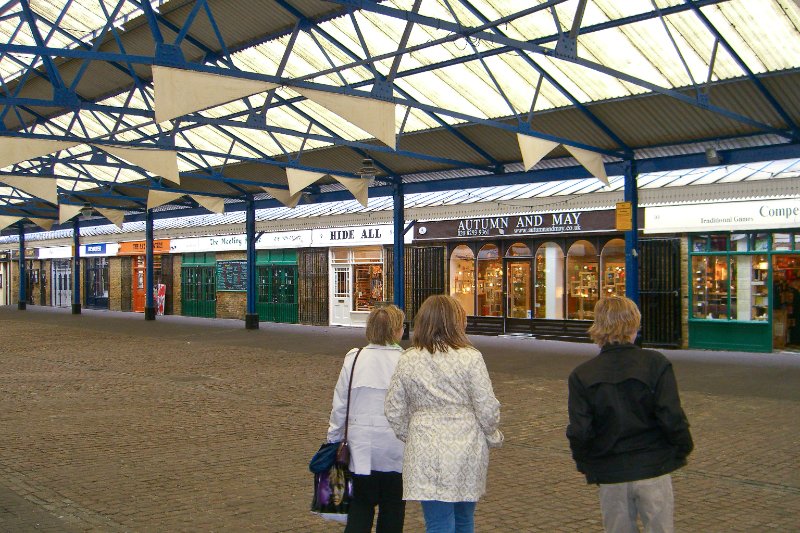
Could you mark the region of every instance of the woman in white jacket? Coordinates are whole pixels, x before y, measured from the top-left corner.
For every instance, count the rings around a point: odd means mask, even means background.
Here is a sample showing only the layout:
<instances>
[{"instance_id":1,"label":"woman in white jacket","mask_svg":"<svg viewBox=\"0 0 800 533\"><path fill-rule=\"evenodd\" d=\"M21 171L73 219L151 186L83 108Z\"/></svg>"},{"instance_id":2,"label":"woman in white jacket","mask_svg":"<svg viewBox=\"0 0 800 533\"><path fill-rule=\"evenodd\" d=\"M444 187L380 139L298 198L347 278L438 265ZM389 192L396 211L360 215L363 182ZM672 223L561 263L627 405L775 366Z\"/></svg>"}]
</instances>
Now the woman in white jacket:
<instances>
[{"instance_id":1,"label":"woman in white jacket","mask_svg":"<svg viewBox=\"0 0 800 533\"><path fill-rule=\"evenodd\" d=\"M398 438L405 442L404 467L404 500L421 500L427 533L472 533L474 529L473 517L476 503L485 492L490 447L500 447L503 437L499 429L499 406L481 353L471 345L465 334L466 316L459 302L450 296L435 295L428 298L419 309L415 319L413 345L402 356L389 386L385 404L385 413Z\"/></svg>"},{"instance_id":2,"label":"woman in white jacket","mask_svg":"<svg viewBox=\"0 0 800 533\"><path fill-rule=\"evenodd\" d=\"M402 475L403 443L396 438L384 414L384 402L389 382L403 349L397 344L403 333L404 312L395 306L390 306L374 309L368 316L366 334L369 344L360 351L353 349L346 355L335 390L327 438L329 442L341 441L344 437L349 382L352 373L353 377L350 395L350 409L348 429L348 441L351 452L349 469L353 474L353 499L350 506L345 533L369 533L372 529L376 504L378 508L376 533L399 533L403 529L405 506L402 496Z\"/></svg>"}]
</instances>

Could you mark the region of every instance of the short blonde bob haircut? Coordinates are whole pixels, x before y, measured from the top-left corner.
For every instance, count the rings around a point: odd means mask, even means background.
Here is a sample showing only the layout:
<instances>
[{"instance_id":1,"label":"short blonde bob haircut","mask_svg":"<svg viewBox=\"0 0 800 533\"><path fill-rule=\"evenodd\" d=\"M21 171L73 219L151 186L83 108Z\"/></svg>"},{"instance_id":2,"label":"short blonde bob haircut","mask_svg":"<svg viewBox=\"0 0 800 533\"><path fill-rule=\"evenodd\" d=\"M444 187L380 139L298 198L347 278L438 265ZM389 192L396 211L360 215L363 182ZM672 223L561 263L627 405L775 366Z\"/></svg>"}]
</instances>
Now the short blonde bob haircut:
<instances>
[{"instance_id":1,"label":"short blonde bob haircut","mask_svg":"<svg viewBox=\"0 0 800 533\"><path fill-rule=\"evenodd\" d=\"M594 313L594 322L588 331L591 338L596 344L602 347L608 344L621 344L630 343L632 336L638 332L640 326L641 314L636 304L627 297L617 296L609 296L600 299L595 306Z\"/></svg>"},{"instance_id":2,"label":"short blonde bob haircut","mask_svg":"<svg viewBox=\"0 0 800 533\"><path fill-rule=\"evenodd\" d=\"M404 312L395 305L390 305L373 309L370 313L367 320L366 333L367 340L371 343L381 345L391 345L397 343L402 335L403 328L403 324L405 317Z\"/></svg>"},{"instance_id":3,"label":"short blonde bob haircut","mask_svg":"<svg viewBox=\"0 0 800 533\"><path fill-rule=\"evenodd\" d=\"M432 353L437 352L446 352L450 350L472 346L465 333L466 321L466 314L460 303L455 299L446 295L432 295L424 301L415 318L414 324L413 347L425 349Z\"/></svg>"}]
</instances>

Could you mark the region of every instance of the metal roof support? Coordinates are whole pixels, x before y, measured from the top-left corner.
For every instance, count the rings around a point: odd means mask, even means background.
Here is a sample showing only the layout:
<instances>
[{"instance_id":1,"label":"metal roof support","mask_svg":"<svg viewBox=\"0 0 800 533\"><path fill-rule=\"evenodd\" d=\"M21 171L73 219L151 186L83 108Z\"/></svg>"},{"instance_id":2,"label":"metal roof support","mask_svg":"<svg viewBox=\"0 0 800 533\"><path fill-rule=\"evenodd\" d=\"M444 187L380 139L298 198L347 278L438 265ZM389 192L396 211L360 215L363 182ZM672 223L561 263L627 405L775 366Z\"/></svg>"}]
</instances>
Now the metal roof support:
<instances>
[{"instance_id":1,"label":"metal roof support","mask_svg":"<svg viewBox=\"0 0 800 533\"><path fill-rule=\"evenodd\" d=\"M473 36L496 44L509 46L511 48L558 58L572 63L642 87L656 93L665 95L687 104L713 112L730 119L750 125L763 131L789 137L784 131L735 112L712 105L705 105L695 99L676 90L663 87L593 61L577 58L562 57L552 50L540 45L495 34L483 29L487 25L476 27L464 27L455 23L409 12L369 0L327 0L331 3L353 7L378 14L423 25L466 36ZM578 147L602 153L606 153L596 148L581 146ZM460 114L441 110L458 119ZM479 123L483 123L470 117L468 119ZM550 140L564 141L541 136ZM565 143L576 146L571 142Z\"/></svg>"},{"instance_id":2,"label":"metal roof support","mask_svg":"<svg viewBox=\"0 0 800 533\"><path fill-rule=\"evenodd\" d=\"M153 291L154 287L154 270L153 243L154 239L153 216L153 209L146 209L145 232L146 263L145 302L144 317L146 321L150 321L155 320L156 314Z\"/></svg>"},{"instance_id":3,"label":"metal roof support","mask_svg":"<svg viewBox=\"0 0 800 533\"><path fill-rule=\"evenodd\" d=\"M26 279L25 256L25 237L24 224L21 220L18 224L19 240L19 280L18 303L18 310L26 310Z\"/></svg>"},{"instance_id":4,"label":"metal roof support","mask_svg":"<svg viewBox=\"0 0 800 533\"><path fill-rule=\"evenodd\" d=\"M800 131L789 115L766 88L759 79L752 71L743 60L723 37L709 19L705 16L697 5L691 0L684 0L692 9L697 17L714 36L725 49L772 107L792 131L794 141L800 140Z\"/></svg>"},{"instance_id":5,"label":"metal roof support","mask_svg":"<svg viewBox=\"0 0 800 533\"><path fill-rule=\"evenodd\" d=\"M637 180L638 172L635 160L628 160L623 163L624 169L624 200L631 203L632 221L631 230L625 231L625 270L626 296L639 305L639 265L638 224L637 216L638 206L638 197Z\"/></svg>"},{"instance_id":6,"label":"metal roof support","mask_svg":"<svg viewBox=\"0 0 800 533\"><path fill-rule=\"evenodd\" d=\"M621 148L627 152L631 151L626 143L608 126L594 115L585 105L578 100L565 88L559 83L545 70L527 54L520 50L516 50L517 55L524 60L535 70L539 73L539 80L537 84L536 92L530 110L527 122L530 126L533 116L535 104L543 78L547 81L566 98L585 116L596 126L600 129ZM461 3L483 22L488 23L489 19L479 10L473 6L468 0L461 0ZM490 30L496 33L505 36L505 35L499 28L495 27Z\"/></svg>"},{"instance_id":7,"label":"metal roof support","mask_svg":"<svg viewBox=\"0 0 800 533\"><path fill-rule=\"evenodd\" d=\"M246 303L245 328L250 330L259 328L259 317L256 308L256 254L255 245L256 241L255 222L255 208L253 195L247 194L245 198L246 210L246 244L247 248L246 255Z\"/></svg>"},{"instance_id":8,"label":"metal roof support","mask_svg":"<svg viewBox=\"0 0 800 533\"><path fill-rule=\"evenodd\" d=\"M72 278L73 285L72 290L72 314L81 314L81 280L80 257L80 227L79 216L73 220L73 245Z\"/></svg>"},{"instance_id":9,"label":"metal roof support","mask_svg":"<svg viewBox=\"0 0 800 533\"><path fill-rule=\"evenodd\" d=\"M54 90L54 99L58 101L60 100L62 105L77 104L77 97L73 92L71 97L61 77L50 56L45 53L40 55ZM22 15L29 27L32 35L38 47L44 48L45 44L40 33L33 13L29 4L29 0L20 0L19 4L22 10Z\"/></svg>"},{"instance_id":10,"label":"metal roof support","mask_svg":"<svg viewBox=\"0 0 800 533\"><path fill-rule=\"evenodd\" d=\"M404 210L404 190L402 179L397 178L392 185L393 207L393 229L394 233L393 252L393 294L394 304L401 309L405 311L405 291L404 258L405 254L404 243L404 231L405 227Z\"/></svg>"}]
</instances>

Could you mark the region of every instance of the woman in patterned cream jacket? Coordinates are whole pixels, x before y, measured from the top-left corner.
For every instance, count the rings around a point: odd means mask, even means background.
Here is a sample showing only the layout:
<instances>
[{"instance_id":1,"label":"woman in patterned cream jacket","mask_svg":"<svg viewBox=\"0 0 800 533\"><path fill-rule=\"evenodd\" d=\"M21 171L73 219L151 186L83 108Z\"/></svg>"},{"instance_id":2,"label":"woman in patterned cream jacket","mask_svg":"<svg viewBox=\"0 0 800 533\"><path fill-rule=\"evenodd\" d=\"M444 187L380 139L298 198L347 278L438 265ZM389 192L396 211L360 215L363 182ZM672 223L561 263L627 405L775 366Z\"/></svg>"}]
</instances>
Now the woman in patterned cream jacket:
<instances>
[{"instance_id":1,"label":"woman in patterned cream jacket","mask_svg":"<svg viewBox=\"0 0 800 533\"><path fill-rule=\"evenodd\" d=\"M403 353L389 385L385 402L385 414L399 440L405 442L403 465L403 499L421 501L427 532L473 533L473 517L476 503L485 492L490 447L500 447L504 438L499 429L499 406L481 353L471 345L465 333L466 315L458 301L447 295L433 295L424 302L415 318L413 346Z\"/></svg>"}]
</instances>

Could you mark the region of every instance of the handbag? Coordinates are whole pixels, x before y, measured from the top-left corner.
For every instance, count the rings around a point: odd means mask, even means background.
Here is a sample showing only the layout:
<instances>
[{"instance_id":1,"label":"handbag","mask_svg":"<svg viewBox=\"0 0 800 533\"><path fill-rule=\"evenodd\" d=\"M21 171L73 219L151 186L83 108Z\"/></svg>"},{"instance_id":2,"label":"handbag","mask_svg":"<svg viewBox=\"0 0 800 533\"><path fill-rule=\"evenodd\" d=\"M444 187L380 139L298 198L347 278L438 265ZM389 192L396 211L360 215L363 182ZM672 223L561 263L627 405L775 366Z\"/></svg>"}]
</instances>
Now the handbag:
<instances>
[{"instance_id":1,"label":"handbag","mask_svg":"<svg viewBox=\"0 0 800 533\"><path fill-rule=\"evenodd\" d=\"M340 442L323 443L310 461L309 468L314 474L314 491L310 510L326 519L342 522L346 522L353 493L352 475L349 470L350 451L347 442L349 419L350 398L355 365L362 348L359 349L354 359L348 389L344 439Z\"/></svg>"}]
</instances>

